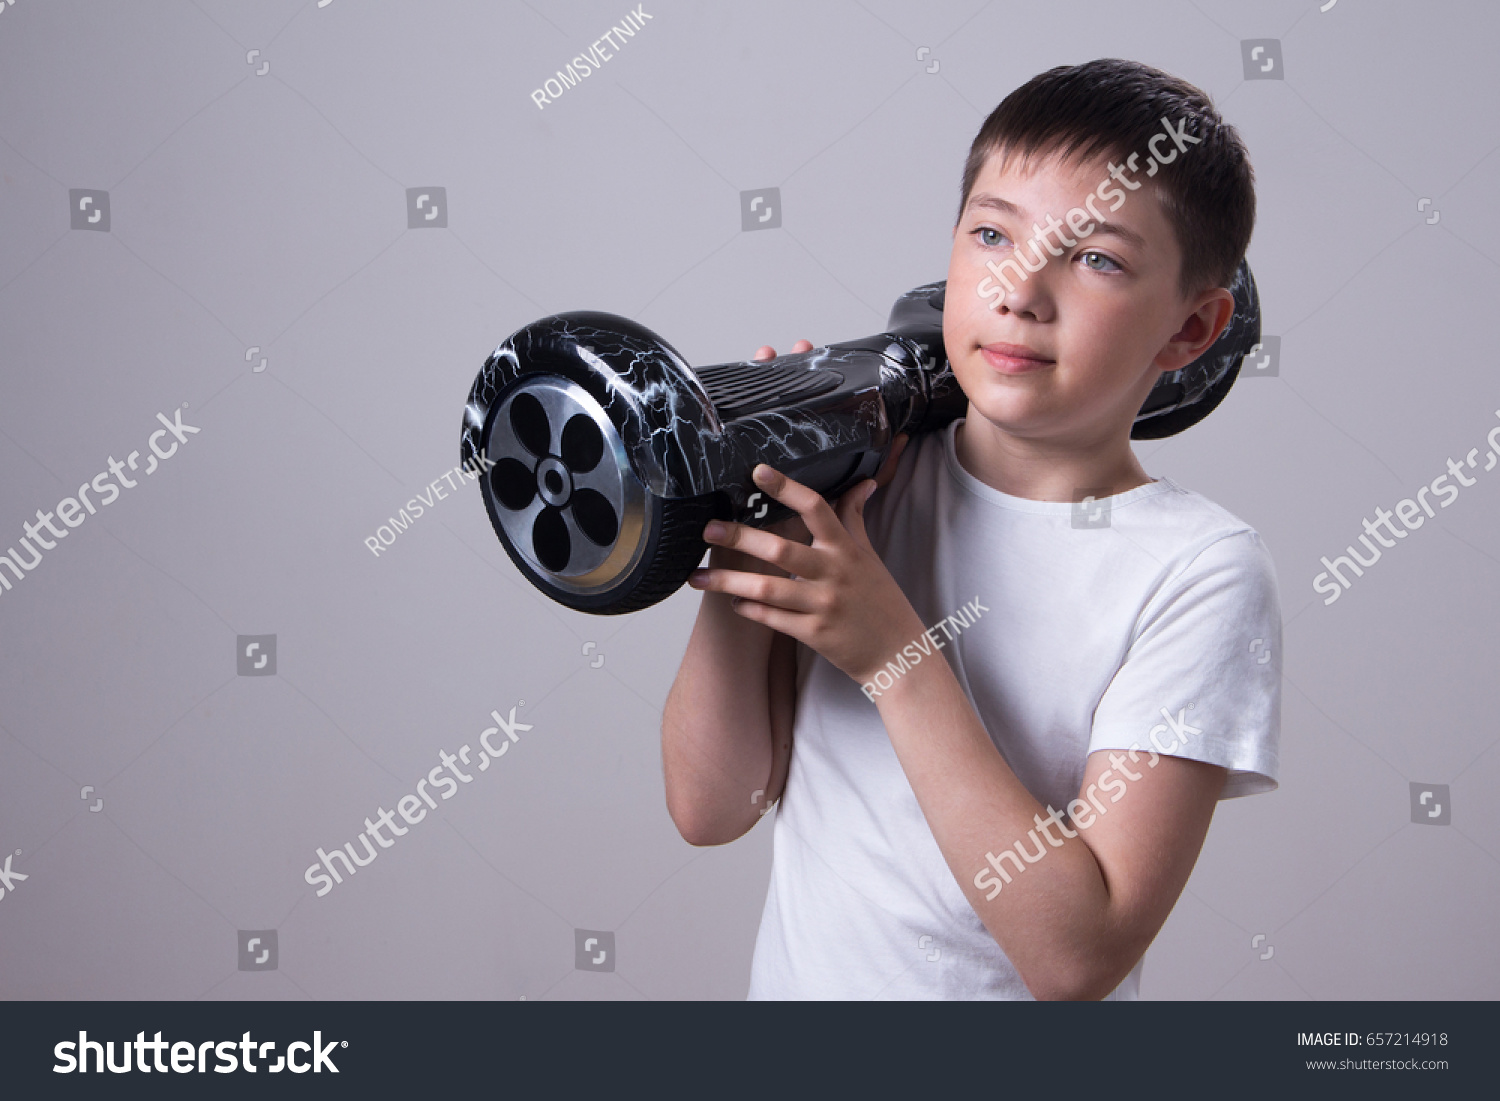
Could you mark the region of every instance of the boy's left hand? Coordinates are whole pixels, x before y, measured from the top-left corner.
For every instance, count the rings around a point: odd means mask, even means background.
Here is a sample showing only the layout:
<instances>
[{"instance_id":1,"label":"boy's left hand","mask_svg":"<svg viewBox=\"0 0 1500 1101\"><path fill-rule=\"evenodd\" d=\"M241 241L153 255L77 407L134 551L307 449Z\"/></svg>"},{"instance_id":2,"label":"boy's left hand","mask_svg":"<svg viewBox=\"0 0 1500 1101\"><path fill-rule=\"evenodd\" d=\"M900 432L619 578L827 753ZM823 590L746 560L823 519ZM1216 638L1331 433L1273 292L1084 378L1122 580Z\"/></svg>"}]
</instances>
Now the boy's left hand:
<instances>
[{"instance_id":1,"label":"boy's left hand","mask_svg":"<svg viewBox=\"0 0 1500 1101\"><path fill-rule=\"evenodd\" d=\"M753 472L757 484L772 497L800 515L813 538L810 546L742 524L713 521L705 527L704 538L708 544L730 548L764 561L794 576L784 577L718 568L697 569L688 580L693 588L733 595L736 613L803 642L862 685L923 630L920 618L870 543L864 524L864 506L878 482L867 479L842 494L836 510L815 491L760 463Z\"/></svg>"}]
</instances>

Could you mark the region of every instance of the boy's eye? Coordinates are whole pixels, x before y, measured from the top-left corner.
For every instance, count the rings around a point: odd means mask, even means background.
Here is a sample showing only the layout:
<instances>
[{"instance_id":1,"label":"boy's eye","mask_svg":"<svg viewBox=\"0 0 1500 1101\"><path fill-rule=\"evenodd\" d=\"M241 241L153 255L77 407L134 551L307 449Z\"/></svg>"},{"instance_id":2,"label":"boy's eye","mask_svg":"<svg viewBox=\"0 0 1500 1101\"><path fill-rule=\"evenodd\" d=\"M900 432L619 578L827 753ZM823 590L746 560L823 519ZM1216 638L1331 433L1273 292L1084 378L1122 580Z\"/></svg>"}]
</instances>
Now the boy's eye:
<instances>
[{"instance_id":1,"label":"boy's eye","mask_svg":"<svg viewBox=\"0 0 1500 1101\"><path fill-rule=\"evenodd\" d=\"M1092 270L1099 271L1122 270L1116 262L1107 256L1097 251L1089 251L1084 253L1080 257L1084 264Z\"/></svg>"},{"instance_id":2,"label":"boy's eye","mask_svg":"<svg viewBox=\"0 0 1500 1101\"><path fill-rule=\"evenodd\" d=\"M980 227L976 232L977 237L981 244L990 247L997 247L1005 238L1004 234L992 227Z\"/></svg>"}]
</instances>

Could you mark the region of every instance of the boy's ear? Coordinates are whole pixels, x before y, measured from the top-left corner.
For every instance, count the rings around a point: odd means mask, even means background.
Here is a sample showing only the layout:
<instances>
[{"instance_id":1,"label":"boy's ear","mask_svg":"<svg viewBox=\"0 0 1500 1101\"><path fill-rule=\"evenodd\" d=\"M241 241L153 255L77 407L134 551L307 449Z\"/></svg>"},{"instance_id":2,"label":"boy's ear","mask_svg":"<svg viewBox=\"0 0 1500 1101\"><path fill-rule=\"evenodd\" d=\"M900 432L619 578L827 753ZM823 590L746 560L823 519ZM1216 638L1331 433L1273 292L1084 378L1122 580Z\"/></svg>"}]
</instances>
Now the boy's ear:
<instances>
[{"instance_id":1,"label":"boy's ear","mask_svg":"<svg viewBox=\"0 0 1500 1101\"><path fill-rule=\"evenodd\" d=\"M1228 289L1220 287L1207 290L1197 297L1190 313L1153 360L1153 364L1164 371L1177 370L1193 362L1215 342L1233 318L1235 303L1233 295Z\"/></svg>"}]
</instances>

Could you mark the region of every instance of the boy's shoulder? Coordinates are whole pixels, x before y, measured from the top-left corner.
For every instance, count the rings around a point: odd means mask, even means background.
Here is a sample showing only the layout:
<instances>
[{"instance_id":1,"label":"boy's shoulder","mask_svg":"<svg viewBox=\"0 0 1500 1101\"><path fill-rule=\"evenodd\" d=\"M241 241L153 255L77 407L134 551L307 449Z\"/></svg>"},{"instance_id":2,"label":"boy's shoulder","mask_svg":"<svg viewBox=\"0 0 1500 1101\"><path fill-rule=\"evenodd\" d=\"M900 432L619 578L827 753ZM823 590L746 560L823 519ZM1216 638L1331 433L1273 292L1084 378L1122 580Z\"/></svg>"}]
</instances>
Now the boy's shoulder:
<instances>
[{"instance_id":1,"label":"boy's shoulder","mask_svg":"<svg viewBox=\"0 0 1500 1101\"><path fill-rule=\"evenodd\" d=\"M1234 599L1258 605L1280 599L1273 557L1252 525L1216 501L1165 476L1120 494L1075 502L1036 501L1003 494L969 474L957 461L950 428L919 437L903 456L883 502L878 493L867 512L870 541L895 576L913 591L926 591L937 576L999 590L1019 568L1029 576L1074 579L1066 587L1075 597L1085 592L1126 616L1140 615L1143 609L1212 593L1235 593Z\"/></svg>"},{"instance_id":2,"label":"boy's shoulder","mask_svg":"<svg viewBox=\"0 0 1500 1101\"><path fill-rule=\"evenodd\" d=\"M1162 530L1187 543L1215 541L1233 536L1246 536L1250 542L1259 542L1259 534L1251 524L1201 492L1183 486L1169 476L1161 475L1152 482L1122 496L1141 491L1141 496L1117 509L1116 514L1122 520L1133 521L1143 528Z\"/></svg>"},{"instance_id":3,"label":"boy's shoulder","mask_svg":"<svg viewBox=\"0 0 1500 1101\"><path fill-rule=\"evenodd\" d=\"M1149 536L1186 550L1233 536L1245 536L1246 542L1259 543L1259 535L1252 525L1211 498L1164 475L1123 493L1095 497L1083 490L1075 502L1036 501L1002 493L972 475L958 462L954 446L956 423L916 438L903 455L888 489L889 502L903 512L936 510L948 495L975 507L981 512L1004 518L1041 517L1069 520L1067 525L1031 525L1063 533L1079 529L1116 528L1133 537ZM935 534L959 536L973 528L938 524Z\"/></svg>"}]
</instances>

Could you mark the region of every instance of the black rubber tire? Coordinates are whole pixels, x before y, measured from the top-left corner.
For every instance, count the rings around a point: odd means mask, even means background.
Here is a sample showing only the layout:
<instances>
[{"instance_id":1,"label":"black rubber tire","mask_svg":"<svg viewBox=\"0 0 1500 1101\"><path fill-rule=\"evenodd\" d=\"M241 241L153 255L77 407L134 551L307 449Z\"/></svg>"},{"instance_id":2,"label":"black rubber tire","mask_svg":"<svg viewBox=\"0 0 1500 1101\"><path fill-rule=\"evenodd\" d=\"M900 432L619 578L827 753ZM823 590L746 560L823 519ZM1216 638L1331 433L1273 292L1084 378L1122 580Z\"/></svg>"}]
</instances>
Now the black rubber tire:
<instances>
[{"instance_id":1,"label":"black rubber tire","mask_svg":"<svg viewBox=\"0 0 1500 1101\"><path fill-rule=\"evenodd\" d=\"M715 494L700 497L658 501L659 508L645 555L639 568L613 590L624 595L605 597L610 602L582 607L561 594L557 597L571 606L598 614L622 614L637 611L658 603L682 587L690 574L702 560L709 547L701 538L705 524L722 511L720 495Z\"/></svg>"},{"instance_id":2,"label":"black rubber tire","mask_svg":"<svg viewBox=\"0 0 1500 1101\"><path fill-rule=\"evenodd\" d=\"M511 544L502 526L491 515L492 523L508 556L530 583L554 601L575 610L598 615L624 614L650 607L682 588L692 570L698 566L708 549L702 538L703 527L712 518L728 518L727 502L721 493L682 499L658 499L648 494L648 533L645 551L635 569L603 593L584 594L570 592L552 584L545 575L539 574Z\"/></svg>"},{"instance_id":3,"label":"black rubber tire","mask_svg":"<svg viewBox=\"0 0 1500 1101\"><path fill-rule=\"evenodd\" d=\"M705 523L714 518L728 519L732 511L727 495L717 492L689 498L664 498L656 495L627 467L621 472L633 482L644 507L636 560L629 572L602 588L583 593L557 584L557 577L547 574L514 544L501 514L504 491L494 480L502 468L495 465L482 484L482 495L493 528L506 552L521 574L547 597L571 609L597 615L625 614L652 606L681 588L709 549L701 537ZM471 442L466 435L465 449L480 447L488 453L490 434L496 430L495 422L513 390L531 382L554 380L563 386L583 386L571 373L531 371L500 389L491 399L484 424ZM614 414L606 414L621 437L629 426L618 423ZM528 446L533 456L541 453Z\"/></svg>"}]
</instances>

